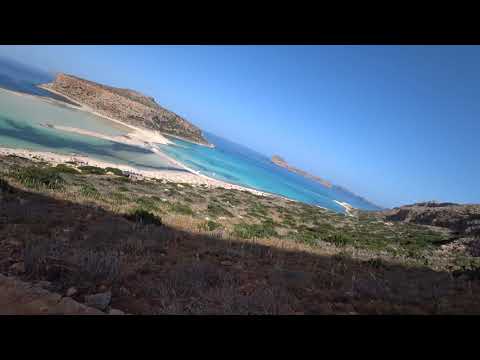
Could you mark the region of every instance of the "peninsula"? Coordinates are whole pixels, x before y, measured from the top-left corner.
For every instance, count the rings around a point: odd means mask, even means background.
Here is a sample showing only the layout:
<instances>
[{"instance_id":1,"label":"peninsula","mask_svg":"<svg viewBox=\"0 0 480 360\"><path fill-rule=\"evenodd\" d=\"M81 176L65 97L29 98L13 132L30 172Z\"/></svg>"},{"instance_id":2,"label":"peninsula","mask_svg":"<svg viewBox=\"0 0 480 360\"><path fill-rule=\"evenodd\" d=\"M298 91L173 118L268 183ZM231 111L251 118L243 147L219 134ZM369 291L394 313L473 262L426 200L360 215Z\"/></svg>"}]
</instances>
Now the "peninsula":
<instances>
[{"instance_id":1,"label":"peninsula","mask_svg":"<svg viewBox=\"0 0 480 360\"><path fill-rule=\"evenodd\" d=\"M125 124L173 136L202 145L212 146L205 138L200 129L185 119L157 104L153 97L149 97L133 90L113 87L104 85L63 73L59 73L52 83L39 85L39 87L68 98L90 108L101 115L116 119Z\"/></svg>"}]
</instances>

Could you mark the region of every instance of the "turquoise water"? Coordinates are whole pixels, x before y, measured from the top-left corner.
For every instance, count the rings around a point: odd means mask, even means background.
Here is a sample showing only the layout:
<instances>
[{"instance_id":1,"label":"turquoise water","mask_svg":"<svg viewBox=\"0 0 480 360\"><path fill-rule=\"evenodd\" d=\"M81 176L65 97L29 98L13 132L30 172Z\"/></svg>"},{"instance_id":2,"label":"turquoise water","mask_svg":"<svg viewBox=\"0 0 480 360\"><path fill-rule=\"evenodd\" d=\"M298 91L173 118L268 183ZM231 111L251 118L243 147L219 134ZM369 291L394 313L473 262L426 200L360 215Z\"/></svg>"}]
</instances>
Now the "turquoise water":
<instances>
[{"instance_id":1,"label":"turquoise water","mask_svg":"<svg viewBox=\"0 0 480 360\"><path fill-rule=\"evenodd\" d=\"M379 208L350 193L344 191L335 187L328 188L318 183L293 173L272 163L267 157L245 147L209 133L205 133L206 138L217 147L213 149L197 145L176 139L171 139L176 145L159 145L164 152L179 161L203 174L233 183L246 186L267 192L281 195L307 203L320 206L339 212L344 212L343 208L332 200L345 201L357 208L368 210L378 210Z\"/></svg>"},{"instance_id":2,"label":"turquoise water","mask_svg":"<svg viewBox=\"0 0 480 360\"><path fill-rule=\"evenodd\" d=\"M68 154L76 153L119 164L124 164L146 169L177 169L179 168L145 149L96 138L43 127L39 124L46 123L74 127L114 136L128 133L128 128L100 117L63 105L50 103L28 96L22 96L5 91L1 87L29 94L50 97L57 100L62 98L34 86L35 84L51 81L51 76L11 63L0 60L0 146L46 151ZM332 200L345 201L357 208L369 210L378 210L379 208L350 193L336 187L328 188L318 183L290 172L273 164L266 156L212 134L204 134L210 142L217 146L213 149L172 138L174 145L158 145L164 152L184 164L208 176L271 193L282 195L293 199L320 206L339 212L344 212L343 208Z\"/></svg>"},{"instance_id":3,"label":"turquoise water","mask_svg":"<svg viewBox=\"0 0 480 360\"><path fill-rule=\"evenodd\" d=\"M68 107L51 104L36 98L13 94L0 88L0 146L16 148L23 148L41 151L51 151L67 155L73 153L87 155L98 159L120 164L135 166L144 169L179 169L175 165L166 162L155 154L141 148L87 136L62 131L41 126L40 123L50 123L56 125L70 126L93 131L107 135L119 135L127 133L127 128L107 120L82 111L72 109Z\"/></svg>"}]
</instances>

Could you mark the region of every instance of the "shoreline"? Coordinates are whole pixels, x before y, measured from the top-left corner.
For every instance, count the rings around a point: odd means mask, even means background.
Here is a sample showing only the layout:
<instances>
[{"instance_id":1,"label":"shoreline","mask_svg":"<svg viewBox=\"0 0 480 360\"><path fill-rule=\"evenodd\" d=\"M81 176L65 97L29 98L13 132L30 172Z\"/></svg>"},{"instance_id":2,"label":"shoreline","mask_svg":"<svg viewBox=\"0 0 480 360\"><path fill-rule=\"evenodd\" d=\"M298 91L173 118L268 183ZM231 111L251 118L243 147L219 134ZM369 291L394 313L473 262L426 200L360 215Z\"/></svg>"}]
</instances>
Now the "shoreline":
<instances>
[{"instance_id":1,"label":"shoreline","mask_svg":"<svg viewBox=\"0 0 480 360\"><path fill-rule=\"evenodd\" d=\"M211 178L180 169L176 170L172 169L146 170L140 169L130 165L110 162L79 154L64 154L47 151L40 151L31 149L0 147L0 156L7 156L12 155L22 157L34 161L44 161L52 165L63 164L67 162L74 162L80 165L84 165L95 166L103 168L111 167L150 179L165 180L169 182L184 183L195 185L205 185L210 188L219 187L243 191L247 191L260 196L272 197L274 195L261 191Z\"/></svg>"},{"instance_id":2,"label":"shoreline","mask_svg":"<svg viewBox=\"0 0 480 360\"><path fill-rule=\"evenodd\" d=\"M168 181L201 185L203 184L209 187L219 187L249 192L261 196L282 198L294 202L302 202L279 194L259 190L210 177L190 168L166 154L149 142L171 145L175 144L162 135L158 138L157 134L150 130L140 129L130 125L96 112L87 106L64 95L41 85L39 87L55 94L66 98L80 105L80 107L57 100L46 97L22 93L2 88L1 89L20 96L28 96L55 104L69 107L73 109L87 112L119 124L134 131L118 136L111 136L87 130L64 126L41 124L58 130L76 133L86 136L98 137L111 141L122 143L147 149L161 157L168 163L178 166L179 170L170 169L144 170L128 165L109 162L91 157L85 154L66 154L29 149L4 147L0 145L0 155L15 155L27 158L35 161L39 159L55 165L69 161L74 161L88 165L103 167L115 167L131 173L140 175L146 178L162 179ZM347 215L354 216L349 212L354 209L350 204L332 200L343 207ZM337 211L313 204L308 204L330 211ZM192 142L167 133L167 136L172 136L184 141ZM209 147L203 144L198 145Z\"/></svg>"},{"instance_id":3,"label":"shoreline","mask_svg":"<svg viewBox=\"0 0 480 360\"><path fill-rule=\"evenodd\" d=\"M352 212L357 209L355 208L351 205L346 202L342 202L337 200L333 200L335 203L341 206L345 209L347 215L350 216L355 216L352 213Z\"/></svg>"},{"instance_id":4,"label":"shoreline","mask_svg":"<svg viewBox=\"0 0 480 360\"><path fill-rule=\"evenodd\" d=\"M158 132L141 128L131 125L97 112L93 109L86 105L61 93L49 88L46 84L40 84L36 86L42 89L50 92L57 95L64 97L70 101L74 102L80 105L80 107L68 104L73 108L79 110L84 111L111 121L133 130L133 133L137 134L141 136L145 139L149 141L167 145L172 143L168 139Z\"/></svg>"},{"instance_id":5,"label":"shoreline","mask_svg":"<svg viewBox=\"0 0 480 360\"><path fill-rule=\"evenodd\" d=\"M162 134L168 138L169 137L170 137L186 142L197 145L202 146L209 148L214 148L217 147L213 144L209 144L209 145L196 142L192 140L186 139L180 136L166 133Z\"/></svg>"}]
</instances>

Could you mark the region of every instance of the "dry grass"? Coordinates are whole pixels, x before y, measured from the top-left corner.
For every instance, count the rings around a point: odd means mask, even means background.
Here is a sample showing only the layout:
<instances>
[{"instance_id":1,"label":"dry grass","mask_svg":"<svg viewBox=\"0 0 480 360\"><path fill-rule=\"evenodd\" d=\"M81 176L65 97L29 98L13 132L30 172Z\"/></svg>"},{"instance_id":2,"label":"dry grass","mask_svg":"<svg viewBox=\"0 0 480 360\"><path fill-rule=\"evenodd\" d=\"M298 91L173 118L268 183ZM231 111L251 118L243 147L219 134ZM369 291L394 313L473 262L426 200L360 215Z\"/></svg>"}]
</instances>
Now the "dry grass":
<instances>
[{"instance_id":1,"label":"dry grass","mask_svg":"<svg viewBox=\"0 0 480 360\"><path fill-rule=\"evenodd\" d=\"M250 221L244 216L249 209L261 213L262 221L251 219L253 224L268 223L278 229L281 218L294 218L297 223L304 219L326 231L332 231L340 222L344 228L355 226L354 220L311 210L298 204L286 205L280 202L253 208L249 203L263 201L248 194L223 192L221 197L237 204L228 208L234 217L214 220L221 226L212 230L205 227L208 202L192 203L193 215L172 213L169 203L183 200L185 187L174 196L164 194L167 187L174 189L175 185L116 183L115 177L104 175L80 175L67 173L61 175L67 186L57 190L37 188L33 191L11 177L0 183L0 272L8 274L11 264L23 261L26 269L25 280L50 280L57 291L64 292L72 285L79 289L77 299L82 301L83 295L96 292L103 286L112 290L112 306L131 313L150 314L283 314L302 313L309 314L480 313L479 280L463 271L457 278L444 269L433 270L420 259L403 254L395 255L387 251L360 247L353 243L338 245L325 241L309 242L274 236L267 238L235 237L234 226ZM162 222L144 221L124 216L140 206L150 207L147 213ZM388 233L372 220L360 224L363 228ZM89 184L99 192L93 197L81 190ZM122 186L128 196L108 196ZM213 190L197 190L205 198L211 198ZM333 219L331 228L320 223L326 219ZM407 229L398 227L399 234Z\"/></svg>"}]
</instances>

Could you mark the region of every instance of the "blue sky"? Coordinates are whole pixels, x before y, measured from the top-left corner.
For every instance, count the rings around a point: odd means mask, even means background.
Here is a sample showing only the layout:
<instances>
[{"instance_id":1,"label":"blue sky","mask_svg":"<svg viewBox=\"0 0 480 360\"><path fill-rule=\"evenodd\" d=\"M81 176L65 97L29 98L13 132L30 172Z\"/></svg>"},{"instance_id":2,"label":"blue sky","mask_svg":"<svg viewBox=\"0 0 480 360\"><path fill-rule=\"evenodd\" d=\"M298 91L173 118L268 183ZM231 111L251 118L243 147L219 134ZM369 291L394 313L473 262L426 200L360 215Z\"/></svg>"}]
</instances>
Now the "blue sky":
<instances>
[{"instance_id":1,"label":"blue sky","mask_svg":"<svg viewBox=\"0 0 480 360\"><path fill-rule=\"evenodd\" d=\"M393 206L425 200L451 201L465 203L480 202L480 46L473 46L0 46L0 54L49 71L62 71L115 86L132 88L154 97L161 105L185 117L203 129L247 146L266 155L279 154L292 164L343 186L383 206Z\"/></svg>"}]
</instances>

